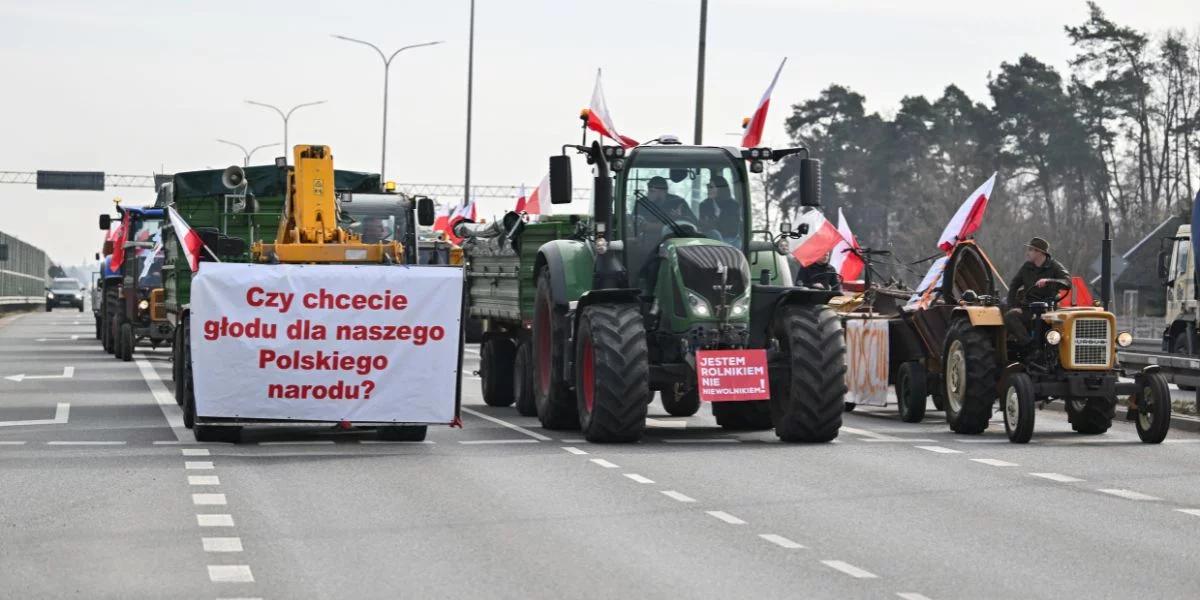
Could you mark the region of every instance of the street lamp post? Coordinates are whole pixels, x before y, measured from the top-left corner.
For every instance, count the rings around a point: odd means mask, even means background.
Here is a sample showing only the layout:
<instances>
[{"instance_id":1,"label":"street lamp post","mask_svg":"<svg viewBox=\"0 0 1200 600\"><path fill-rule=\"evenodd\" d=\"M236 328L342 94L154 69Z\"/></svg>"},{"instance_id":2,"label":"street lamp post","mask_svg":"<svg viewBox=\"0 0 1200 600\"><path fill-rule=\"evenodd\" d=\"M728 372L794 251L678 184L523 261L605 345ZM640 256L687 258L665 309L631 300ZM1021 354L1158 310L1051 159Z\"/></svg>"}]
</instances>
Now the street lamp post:
<instances>
[{"instance_id":1,"label":"street lamp post","mask_svg":"<svg viewBox=\"0 0 1200 600\"><path fill-rule=\"evenodd\" d=\"M222 139L216 139L217 142L229 145L236 147L242 151L244 155L244 167L248 167L251 157L258 150L280 144L275 143L260 145L248 150L245 147L238 143Z\"/></svg>"},{"instance_id":2,"label":"street lamp post","mask_svg":"<svg viewBox=\"0 0 1200 600\"><path fill-rule=\"evenodd\" d=\"M343 40L368 46L376 51L383 62L384 70L383 109L383 117L381 151L380 181L382 185L385 180L388 101L389 79L390 64L395 57L402 52L409 49L440 44L443 41L436 41L404 46L394 51L391 55L387 55L377 46L369 42L332 33L332 37Z\"/></svg>"},{"instance_id":3,"label":"street lamp post","mask_svg":"<svg viewBox=\"0 0 1200 600\"><path fill-rule=\"evenodd\" d=\"M268 108L275 111L281 118L283 122L284 132L283 140L285 164L287 164L289 148L288 143L288 125L291 115L297 110L304 107L313 106L325 103L327 101L323 100L299 104L285 112L276 106L269 104L246 99L247 104Z\"/></svg>"}]
</instances>

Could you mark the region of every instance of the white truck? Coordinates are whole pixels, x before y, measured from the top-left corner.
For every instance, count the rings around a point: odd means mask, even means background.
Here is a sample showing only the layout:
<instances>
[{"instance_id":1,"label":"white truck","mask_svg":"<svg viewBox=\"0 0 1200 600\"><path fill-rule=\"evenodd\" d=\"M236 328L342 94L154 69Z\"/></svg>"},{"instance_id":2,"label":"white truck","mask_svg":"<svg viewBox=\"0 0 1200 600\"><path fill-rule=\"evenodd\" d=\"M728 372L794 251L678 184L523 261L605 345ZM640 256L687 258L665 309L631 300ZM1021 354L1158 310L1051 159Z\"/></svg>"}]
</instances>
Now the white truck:
<instances>
[{"instance_id":1,"label":"white truck","mask_svg":"<svg viewBox=\"0 0 1200 600\"><path fill-rule=\"evenodd\" d=\"M1174 237L1163 238L1163 247L1159 255L1159 275L1166 289L1165 328L1163 334L1162 350L1169 353L1185 355L1200 354L1200 340L1196 335L1200 306L1195 293L1195 261L1193 256L1190 224L1179 225Z\"/></svg>"}]
</instances>

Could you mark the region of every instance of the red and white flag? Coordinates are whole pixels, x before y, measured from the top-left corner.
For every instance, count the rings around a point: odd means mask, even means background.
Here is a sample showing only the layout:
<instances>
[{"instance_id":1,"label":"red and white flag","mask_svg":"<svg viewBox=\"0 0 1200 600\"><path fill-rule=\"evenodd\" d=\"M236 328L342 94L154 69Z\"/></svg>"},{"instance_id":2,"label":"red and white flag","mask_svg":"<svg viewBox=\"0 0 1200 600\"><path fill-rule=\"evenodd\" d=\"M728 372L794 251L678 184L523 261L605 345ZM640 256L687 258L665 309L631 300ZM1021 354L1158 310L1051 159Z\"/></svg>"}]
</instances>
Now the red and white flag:
<instances>
[{"instance_id":1,"label":"red and white flag","mask_svg":"<svg viewBox=\"0 0 1200 600\"><path fill-rule=\"evenodd\" d=\"M802 238L792 251L792 255L805 267L821 261L842 241L842 237L837 228L825 218L819 210L813 209L800 215L799 222L808 224L808 234Z\"/></svg>"},{"instance_id":2,"label":"red and white flag","mask_svg":"<svg viewBox=\"0 0 1200 600\"><path fill-rule=\"evenodd\" d=\"M861 256L855 253L860 247L847 222L841 209L839 207L837 229L841 238L832 250L830 263L835 269L844 281L851 281L859 279L865 266Z\"/></svg>"},{"instance_id":3,"label":"red and white flag","mask_svg":"<svg viewBox=\"0 0 1200 600\"><path fill-rule=\"evenodd\" d=\"M781 62L770 84L764 93L752 116L744 122L743 127L745 131L740 145L745 148L756 147L760 144L772 93L787 58L785 57Z\"/></svg>"},{"instance_id":4,"label":"red and white flag","mask_svg":"<svg viewBox=\"0 0 1200 600\"><path fill-rule=\"evenodd\" d=\"M520 213L525 211L527 203L527 198L524 185L522 184L520 187L519 196L515 207L513 212Z\"/></svg>"},{"instance_id":5,"label":"red and white flag","mask_svg":"<svg viewBox=\"0 0 1200 600\"><path fill-rule=\"evenodd\" d=\"M617 130L607 107L601 84L601 72L598 70L593 94L587 115L587 127L592 130L617 142L623 147L630 148L637 146L638 142L631 138L621 135Z\"/></svg>"},{"instance_id":6,"label":"red and white flag","mask_svg":"<svg viewBox=\"0 0 1200 600\"><path fill-rule=\"evenodd\" d=\"M460 222L466 220L473 222L477 222L475 200L473 199L465 204L460 206L448 215L444 231L448 239L455 244L461 244L463 239L454 234L454 227ZM435 228L437 224L435 221Z\"/></svg>"},{"instance_id":7,"label":"red and white flag","mask_svg":"<svg viewBox=\"0 0 1200 600\"><path fill-rule=\"evenodd\" d=\"M549 198L550 193L549 186L549 179L547 173L543 178L537 187L527 199L524 210L528 215L542 215L541 203L542 199Z\"/></svg>"},{"instance_id":8,"label":"red and white flag","mask_svg":"<svg viewBox=\"0 0 1200 600\"><path fill-rule=\"evenodd\" d=\"M169 219L176 236L181 245L191 271L195 273L198 269L200 251L205 247L200 237L184 220L173 207L167 207Z\"/></svg>"},{"instance_id":9,"label":"red and white flag","mask_svg":"<svg viewBox=\"0 0 1200 600\"><path fill-rule=\"evenodd\" d=\"M950 252L957 242L967 239L971 235L980 227L990 197L992 193L996 177L996 172L991 177L968 197L959 208L942 233L938 241L938 248L946 252Z\"/></svg>"},{"instance_id":10,"label":"red and white flag","mask_svg":"<svg viewBox=\"0 0 1200 600\"><path fill-rule=\"evenodd\" d=\"M112 241L112 251L109 263L111 271L119 271L124 260L125 251L124 246L127 238L122 215L122 220L114 223L107 236L106 241Z\"/></svg>"}]
</instances>

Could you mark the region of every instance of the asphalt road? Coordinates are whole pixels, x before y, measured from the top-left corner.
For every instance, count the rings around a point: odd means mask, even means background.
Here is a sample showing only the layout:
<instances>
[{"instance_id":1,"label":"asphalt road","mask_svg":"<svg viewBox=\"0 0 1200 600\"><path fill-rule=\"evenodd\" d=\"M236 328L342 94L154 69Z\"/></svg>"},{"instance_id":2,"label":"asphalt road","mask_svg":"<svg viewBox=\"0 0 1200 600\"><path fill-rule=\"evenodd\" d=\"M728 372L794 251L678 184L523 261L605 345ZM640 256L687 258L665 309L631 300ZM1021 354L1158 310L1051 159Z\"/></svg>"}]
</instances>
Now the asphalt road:
<instances>
[{"instance_id":1,"label":"asphalt road","mask_svg":"<svg viewBox=\"0 0 1200 600\"><path fill-rule=\"evenodd\" d=\"M1196 564L1200 544L1200 435L1175 430L1163 446L1143 446L1124 420L1103 437L1076 436L1058 411L1039 412L1034 444L1009 445L998 421L982 436L950 435L938 411L919 424L901 423L892 407L851 412L836 443L816 446L783 445L769 432L731 434L717 428L706 407L693 419L670 418L655 404L648 434L640 445L587 445L576 434L541 430L534 419L482 405L475 378L465 380L464 429L434 428L425 443L378 443L370 433L287 430L248 431L246 444L195 444L172 400L168 352L141 348L134 363L119 362L99 349L89 312L54 311L0 319L0 596L16 598L850 598L1196 598L1200 585ZM477 350L469 347L464 370L477 368Z\"/></svg>"}]
</instances>

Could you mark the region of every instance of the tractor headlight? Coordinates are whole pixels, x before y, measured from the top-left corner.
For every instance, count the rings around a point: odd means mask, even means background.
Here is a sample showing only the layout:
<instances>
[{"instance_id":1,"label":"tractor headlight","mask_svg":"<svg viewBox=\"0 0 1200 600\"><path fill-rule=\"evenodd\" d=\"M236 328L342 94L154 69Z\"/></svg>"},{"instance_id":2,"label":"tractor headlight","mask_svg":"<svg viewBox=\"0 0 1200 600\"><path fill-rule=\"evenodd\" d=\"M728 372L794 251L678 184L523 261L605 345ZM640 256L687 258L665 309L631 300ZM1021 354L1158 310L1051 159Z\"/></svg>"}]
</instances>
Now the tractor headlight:
<instances>
[{"instance_id":1,"label":"tractor headlight","mask_svg":"<svg viewBox=\"0 0 1200 600\"><path fill-rule=\"evenodd\" d=\"M1120 332L1117 336L1116 340L1118 345L1121 347L1129 347L1133 342L1133 335L1129 332Z\"/></svg>"},{"instance_id":2,"label":"tractor headlight","mask_svg":"<svg viewBox=\"0 0 1200 600\"><path fill-rule=\"evenodd\" d=\"M55 297L53 293L48 292L45 297L49 300L53 300Z\"/></svg>"},{"instance_id":3,"label":"tractor headlight","mask_svg":"<svg viewBox=\"0 0 1200 600\"><path fill-rule=\"evenodd\" d=\"M735 301L731 310L731 316L736 317L740 317L746 315L748 312L750 304L750 295L744 295L744 296Z\"/></svg>"},{"instance_id":4,"label":"tractor headlight","mask_svg":"<svg viewBox=\"0 0 1200 600\"><path fill-rule=\"evenodd\" d=\"M713 313L711 307L707 300L689 290L686 292L687 300L691 312L698 316L707 317Z\"/></svg>"},{"instance_id":5,"label":"tractor headlight","mask_svg":"<svg viewBox=\"0 0 1200 600\"><path fill-rule=\"evenodd\" d=\"M137 305L139 310L144 311L148 309L149 307L149 302L146 300L141 300Z\"/></svg>"},{"instance_id":6,"label":"tractor headlight","mask_svg":"<svg viewBox=\"0 0 1200 600\"><path fill-rule=\"evenodd\" d=\"M1060 332L1056 330L1051 330L1046 333L1045 338L1046 342L1051 345L1056 345L1060 343L1062 337Z\"/></svg>"}]
</instances>

